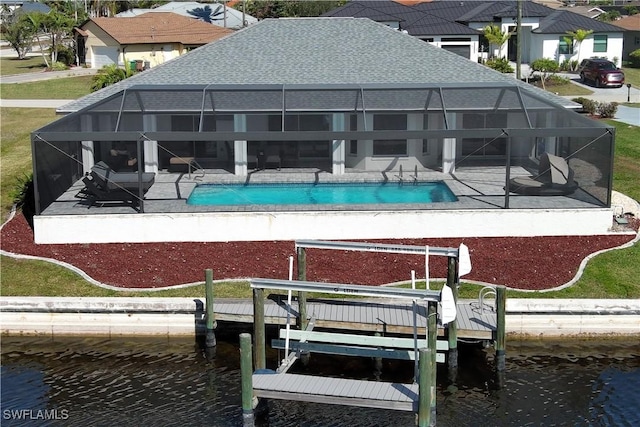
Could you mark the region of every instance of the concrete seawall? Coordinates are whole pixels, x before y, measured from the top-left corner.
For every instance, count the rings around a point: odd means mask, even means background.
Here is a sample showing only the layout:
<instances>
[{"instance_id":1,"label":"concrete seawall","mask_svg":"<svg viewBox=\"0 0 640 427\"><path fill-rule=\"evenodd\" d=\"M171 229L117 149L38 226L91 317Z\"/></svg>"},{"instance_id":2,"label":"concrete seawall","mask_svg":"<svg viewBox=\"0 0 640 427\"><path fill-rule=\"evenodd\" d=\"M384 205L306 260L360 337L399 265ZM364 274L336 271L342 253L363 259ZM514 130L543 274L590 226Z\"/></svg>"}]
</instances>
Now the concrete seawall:
<instances>
[{"instance_id":1,"label":"concrete seawall","mask_svg":"<svg viewBox=\"0 0 640 427\"><path fill-rule=\"evenodd\" d=\"M37 297L1 297L0 302L0 330L3 335L83 335L120 336L135 335L158 336L193 336L203 330L204 298L59 298ZM506 307L506 330L508 335L517 336L556 337L567 336L640 335L640 300L634 299L607 300L597 299L508 299Z\"/></svg>"}]
</instances>

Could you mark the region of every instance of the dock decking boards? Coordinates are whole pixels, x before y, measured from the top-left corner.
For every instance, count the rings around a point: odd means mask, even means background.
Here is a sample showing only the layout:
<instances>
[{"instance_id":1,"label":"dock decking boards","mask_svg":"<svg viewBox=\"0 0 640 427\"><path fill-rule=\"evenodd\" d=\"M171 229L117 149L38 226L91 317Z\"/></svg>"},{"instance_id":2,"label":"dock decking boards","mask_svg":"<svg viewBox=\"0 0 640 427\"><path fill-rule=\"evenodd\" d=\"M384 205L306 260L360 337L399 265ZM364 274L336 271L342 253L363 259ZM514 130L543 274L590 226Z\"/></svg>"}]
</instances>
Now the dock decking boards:
<instances>
[{"instance_id":1,"label":"dock decking boards","mask_svg":"<svg viewBox=\"0 0 640 427\"><path fill-rule=\"evenodd\" d=\"M308 402L354 406L411 411L415 411L415 403L418 399L418 385L381 382L291 374L254 374L252 378L254 392L257 397L304 401Z\"/></svg>"},{"instance_id":2,"label":"dock decking boards","mask_svg":"<svg viewBox=\"0 0 640 427\"><path fill-rule=\"evenodd\" d=\"M403 303L377 302L369 300L309 300L307 304L308 315L316 319L316 327L325 328L371 331L380 331L384 327L387 333L413 334L413 317L411 304ZM496 315L492 306L486 305L484 311L480 309L478 301L460 300L457 304L458 338L481 339L491 339L496 327ZM216 320L253 323L253 307L251 301L239 300L219 300L214 304ZM265 321L270 324L285 325L287 320L286 299L273 301L277 298L265 299ZM418 328L426 328L426 306L418 304L417 311ZM291 325L295 324L298 311L297 304L294 300L290 311Z\"/></svg>"}]
</instances>

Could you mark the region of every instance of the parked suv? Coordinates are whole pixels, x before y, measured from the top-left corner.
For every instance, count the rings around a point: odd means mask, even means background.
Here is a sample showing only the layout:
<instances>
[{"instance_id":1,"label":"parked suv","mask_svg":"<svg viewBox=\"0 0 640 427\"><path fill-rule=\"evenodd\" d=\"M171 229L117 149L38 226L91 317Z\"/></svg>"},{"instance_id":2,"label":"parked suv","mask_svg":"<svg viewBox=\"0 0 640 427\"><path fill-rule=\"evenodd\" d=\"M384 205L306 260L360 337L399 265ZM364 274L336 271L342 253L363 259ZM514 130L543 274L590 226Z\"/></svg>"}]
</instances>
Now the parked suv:
<instances>
[{"instance_id":1,"label":"parked suv","mask_svg":"<svg viewBox=\"0 0 640 427\"><path fill-rule=\"evenodd\" d=\"M625 78L623 71L617 68L613 62L603 59L584 59L581 63L578 69L581 83L586 83L588 79L597 87L605 87L609 86L614 87L620 87L624 84Z\"/></svg>"}]
</instances>

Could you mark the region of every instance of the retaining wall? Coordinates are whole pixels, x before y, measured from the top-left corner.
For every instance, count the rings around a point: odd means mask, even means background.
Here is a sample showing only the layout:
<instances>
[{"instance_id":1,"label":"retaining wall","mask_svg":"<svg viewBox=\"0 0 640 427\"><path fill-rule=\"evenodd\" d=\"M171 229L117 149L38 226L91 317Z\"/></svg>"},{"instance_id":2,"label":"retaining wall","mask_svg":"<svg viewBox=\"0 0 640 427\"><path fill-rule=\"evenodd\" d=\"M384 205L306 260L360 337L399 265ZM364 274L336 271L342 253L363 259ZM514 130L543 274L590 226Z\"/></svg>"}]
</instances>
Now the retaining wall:
<instances>
[{"instance_id":1,"label":"retaining wall","mask_svg":"<svg viewBox=\"0 0 640 427\"><path fill-rule=\"evenodd\" d=\"M204 299L190 298L74 298L22 297L1 297L0 302L0 330L3 335L95 335L118 336L134 335L163 336L174 335L192 336L201 331L204 314ZM595 335L640 335L640 300L634 299L607 300L595 299L508 299L506 305L506 332L510 335L551 337Z\"/></svg>"}]
</instances>

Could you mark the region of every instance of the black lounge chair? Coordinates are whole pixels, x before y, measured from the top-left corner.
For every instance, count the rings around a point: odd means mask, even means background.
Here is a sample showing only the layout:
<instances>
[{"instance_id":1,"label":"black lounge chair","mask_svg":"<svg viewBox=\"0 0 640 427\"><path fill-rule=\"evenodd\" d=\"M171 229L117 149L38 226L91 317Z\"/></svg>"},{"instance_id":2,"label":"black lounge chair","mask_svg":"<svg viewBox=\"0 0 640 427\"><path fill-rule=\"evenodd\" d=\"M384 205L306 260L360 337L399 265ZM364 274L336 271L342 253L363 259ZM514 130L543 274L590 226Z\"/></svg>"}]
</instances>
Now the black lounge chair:
<instances>
[{"instance_id":1,"label":"black lounge chair","mask_svg":"<svg viewBox=\"0 0 640 427\"><path fill-rule=\"evenodd\" d=\"M88 201L90 205L100 202L120 202L126 204L131 204L135 206L139 204L139 176L137 173L123 172L116 172L103 162L98 162L92 169L90 173L82 179L85 186L81 191L76 194L76 197ZM154 182L156 176L152 173L142 173L142 184L143 194L146 193Z\"/></svg>"},{"instance_id":2,"label":"black lounge chair","mask_svg":"<svg viewBox=\"0 0 640 427\"><path fill-rule=\"evenodd\" d=\"M140 178L137 172L116 172L105 163L103 162L98 162L91 170L91 176L104 190L114 190L123 189L138 193ZM146 193L153 184L155 179L155 173L142 173L141 178L143 193Z\"/></svg>"},{"instance_id":3,"label":"black lounge chair","mask_svg":"<svg viewBox=\"0 0 640 427\"><path fill-rule=\"evenodd\" d=\"M574 171L570 168L565 159L546 153L541 155L537 176L516 177L511 179L509 183L509 191L514 193L526 195L568 195L574 193L578 186L574 179Z\"/></svg>"}]
</instances>

